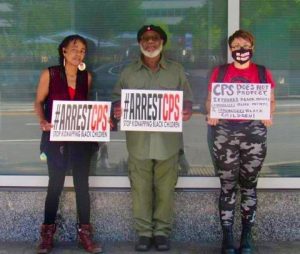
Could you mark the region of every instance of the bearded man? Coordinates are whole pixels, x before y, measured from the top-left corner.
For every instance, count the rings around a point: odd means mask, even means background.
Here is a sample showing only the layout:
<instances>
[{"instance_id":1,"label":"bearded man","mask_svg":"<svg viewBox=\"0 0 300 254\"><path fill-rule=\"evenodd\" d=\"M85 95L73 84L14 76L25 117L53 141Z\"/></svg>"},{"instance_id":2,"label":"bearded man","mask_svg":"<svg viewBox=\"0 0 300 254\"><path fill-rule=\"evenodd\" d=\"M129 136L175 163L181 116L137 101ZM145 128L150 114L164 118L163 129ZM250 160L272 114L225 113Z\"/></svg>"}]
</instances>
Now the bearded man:
<instances>
[{"instance_id":1,"label":"bearded man","mask_svg":"<svg viewBox=\"0 0 300 254\"><path fill-rule=\"evenodd\" d=\"M167 132L131 131L126 131L126 142L129 155L128 160L128 169L132 192L133 206L133 213L135 224L135 228L139 237L135 247L135 251L148 251L153 243L157 251L166 251L170 249L170 245L169 238L171 230L173 213L174 191L178 176L178 161L179 151L183 148L182 133ZM120 119L122 111L120 104L121 89L172 90L183 91L183 106L182 117L184 121L189 120L192 114L192 95L190 87L183 68L180 64L165 58L162 52L167 40L167 35L161 27L153 25L146 25L141 27L137 34L137 40L139 44L141 52L140 58L127 66L122 72L113 92L113 110L115 119Z\"/></svg>"}]
</instances>

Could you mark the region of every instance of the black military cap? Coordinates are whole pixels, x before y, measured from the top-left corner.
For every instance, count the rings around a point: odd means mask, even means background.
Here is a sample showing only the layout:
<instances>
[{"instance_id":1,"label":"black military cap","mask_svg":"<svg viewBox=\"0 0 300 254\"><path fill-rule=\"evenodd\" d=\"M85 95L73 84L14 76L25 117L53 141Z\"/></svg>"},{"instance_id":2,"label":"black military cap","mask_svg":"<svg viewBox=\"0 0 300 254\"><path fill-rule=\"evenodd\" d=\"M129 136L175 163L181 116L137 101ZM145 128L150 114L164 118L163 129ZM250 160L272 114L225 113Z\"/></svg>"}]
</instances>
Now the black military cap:
<instances>
[{"instance_id":1,"label":"black military cap","mask_svg":"<svg viewBox=\"0 0 300 254\"><path fill-rule=\"evenodd\" d=\"M159 26L157 26L150 24L152 25L145 25L139 29L138 33L137 34L137 39L139 43L141 40L142 35L146 32L149 31L154 31L158 33L163 41L163 45L165 45L167 41L167 35L163 29Z\"/></svg>"}]
</instances>

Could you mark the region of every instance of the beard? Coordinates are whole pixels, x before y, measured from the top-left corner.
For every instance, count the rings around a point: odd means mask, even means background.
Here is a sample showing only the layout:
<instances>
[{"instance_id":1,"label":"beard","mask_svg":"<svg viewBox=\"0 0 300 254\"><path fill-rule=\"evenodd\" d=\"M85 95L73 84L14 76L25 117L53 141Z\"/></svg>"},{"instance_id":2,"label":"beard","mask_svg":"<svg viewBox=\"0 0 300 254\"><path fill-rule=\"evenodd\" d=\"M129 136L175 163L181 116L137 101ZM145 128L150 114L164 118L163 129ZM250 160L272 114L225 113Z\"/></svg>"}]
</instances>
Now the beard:
<instances>
[{"instance_id":1,"label":"beard","mask_svg":"<svg viewBox=\"0 0 300 254\"><path fill-rule=\"evenodd\" d=\"M150 52L144 49L140 43L140 49L143 55L144 55L149 58L154 58L158 56L162 51L163 47L163 43L161 43L158 49L154 50L155 51Z\"/></svg>"}]
</instances>

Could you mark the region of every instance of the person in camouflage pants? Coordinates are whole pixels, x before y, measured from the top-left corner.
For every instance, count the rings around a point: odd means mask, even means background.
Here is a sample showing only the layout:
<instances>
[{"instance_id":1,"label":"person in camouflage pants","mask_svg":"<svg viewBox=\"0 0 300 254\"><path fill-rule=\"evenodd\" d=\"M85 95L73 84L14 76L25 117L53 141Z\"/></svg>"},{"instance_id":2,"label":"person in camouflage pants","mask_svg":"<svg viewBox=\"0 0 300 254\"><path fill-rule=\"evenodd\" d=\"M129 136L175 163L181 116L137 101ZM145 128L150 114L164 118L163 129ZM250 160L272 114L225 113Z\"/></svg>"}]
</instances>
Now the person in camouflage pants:
<instances>
[{"instance_id":1,"label":"person in camouflage pants","mask_svg":"<svg viewBox=\"0 0 300 254\"><path fill-rule=\"evenodd\" d=\"M241 208L242 224L252 225L254 223L257 203L256 190L258 175L261 169L266 153L267 148L266 144L267 128L259 121L253 121L242 123L228 123L222 120L220 124L212 128L213 141L213 154L221 184L221 192L219 202L220 217L222 226L232 226L234 221L234 214L237 190L238 185L240 185L241 197Z\"/></svg>"},{"instance_id":2,"label":"person in camouflage pants","mask_svg":"<svg viewBox=\"0 0 300 254\"><path fill-rule=\"evenodd\" d=\"M275 110L275 92L274 94L275 83L269 70L263 66L255 64L251 60L254 50L254 44L255 38L250 32L243 30L236 30L228 39L228 44L234 62L214 68L210 78L206 103L207 117L207 121L209 128L208 144L213 158L213 163L219 175L221 184L221 189L219 203L219 208L221 224L223 232L222 251L223 254L235 254L236 250L233 238L233 227L237 188L240 185L241 199L242 229L239 250L240 254L252 254L251 228L255 220L257 201L256 190L258 175L261 169L266 153L266 149L267 127L273 126L273 114ZM255 120L246 117L235 119L233 116L228 119L220 119L211 117L210 111L212 96L212 92L217 95L219 91L213 90L212 83L229 83L232 87L242 83L247 83L250 89L255 89L256 84L263 83L270 84L271 91L269 99L270 101L270 115L268 119ZM230 97L232 91L221 91Z\"/></svg>"}]
</instances>

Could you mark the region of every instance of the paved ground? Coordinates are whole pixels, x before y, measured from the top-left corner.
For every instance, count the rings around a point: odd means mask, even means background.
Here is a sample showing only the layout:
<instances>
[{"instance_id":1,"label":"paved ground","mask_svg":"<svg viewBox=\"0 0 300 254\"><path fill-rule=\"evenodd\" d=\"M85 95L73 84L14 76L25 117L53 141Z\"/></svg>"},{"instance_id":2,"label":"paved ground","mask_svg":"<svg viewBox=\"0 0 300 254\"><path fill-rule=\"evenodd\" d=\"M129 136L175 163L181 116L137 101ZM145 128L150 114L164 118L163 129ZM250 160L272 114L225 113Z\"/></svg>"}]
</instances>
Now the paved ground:
<instances>
[{"instance_id":1,"label":"paved ground","mask_svg":"<svg viewBox=\"0 0 300 254\"><path fill-rule=\"evenodd\" d=\"M300 241L296 242L289 242L257 243L254 250L253 254L300 254ZM219 246L215 244L199 243L172 243L172 250L163 253L170 254L216 254L220 253ZM13 243L5 242L7 243L0 242L0 254L29 254L36 253L36 244L26 243ZM138 252L133 251L133 243L128 242L124 243L105 243L105 253L110 254L134 254ZM81 249L78 249L75 243L57 243L55 247L51 253L56 254L74 254L87 253ZM153 254L162 252L157 252L153 249L145 253Z\"/></svg>"}]
</instances>

